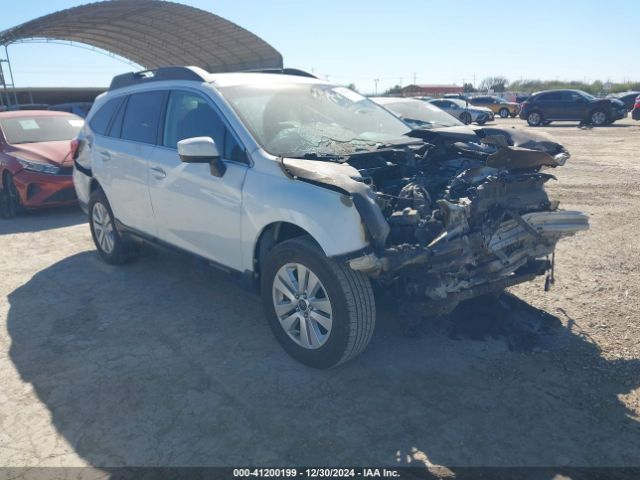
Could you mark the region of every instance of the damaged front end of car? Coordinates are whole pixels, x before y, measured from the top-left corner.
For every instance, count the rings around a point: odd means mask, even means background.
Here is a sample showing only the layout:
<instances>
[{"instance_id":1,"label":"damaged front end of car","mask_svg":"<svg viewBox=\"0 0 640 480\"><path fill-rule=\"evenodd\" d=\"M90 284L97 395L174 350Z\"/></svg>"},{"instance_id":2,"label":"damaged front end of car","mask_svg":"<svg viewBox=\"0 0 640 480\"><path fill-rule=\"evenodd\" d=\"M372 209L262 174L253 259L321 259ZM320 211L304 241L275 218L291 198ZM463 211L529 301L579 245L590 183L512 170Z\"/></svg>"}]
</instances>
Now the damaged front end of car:
<instances>
[{"instance_id":1,"label":"damaged front end of car","mask_svg":"<svg viewBox=\"0 0 640 480\"><path fill-rule=\"evenodd\" d=\"M421 302L429 314L440 314L449 311L461 301L479 295L500 291L510 286L547 274L547 287L553 280L553 261L556 244L562 238L588 228L588 218L583 212L559 210L558 203L549 199L544 187L545 183L556 178L545 170L563 165L570 156L566 150L547 135L488 128L473 130L463 128L412 131L407 142L341 156L314 159L340 163L341 168L327 171L308 159L283 158L281 164L286 173L294 178L341 191L358 210L371 243L371 250L348 260L351 268L365 273L409 300Z\"/></svg>"}]
</instances>

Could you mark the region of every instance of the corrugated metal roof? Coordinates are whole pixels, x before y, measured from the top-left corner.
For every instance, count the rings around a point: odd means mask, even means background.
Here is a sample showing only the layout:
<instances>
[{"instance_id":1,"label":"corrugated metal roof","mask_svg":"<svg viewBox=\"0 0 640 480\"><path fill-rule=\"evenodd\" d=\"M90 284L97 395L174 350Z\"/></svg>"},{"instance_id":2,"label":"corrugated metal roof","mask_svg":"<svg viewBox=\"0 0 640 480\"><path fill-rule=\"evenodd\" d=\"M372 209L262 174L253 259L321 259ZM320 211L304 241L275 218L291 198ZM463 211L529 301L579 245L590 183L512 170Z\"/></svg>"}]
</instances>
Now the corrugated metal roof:
<instances>
[{"instance_id":1,"label":"corrugated metal roof","mask_svg":"<svg viewBox=\"0 0 640 480\"><path fill-rule=\"evenodd\" d=\"M210 72L224 72L263 68L282 68L282 55L263 40L245 29L221 17L197 8L160 0L113 0L87 4L53 13L0 32L0 45L6 45L19 40L39 38L79 42L109 51L150 69L171 65L196 65Z\"/></svg>"}]
</instances>

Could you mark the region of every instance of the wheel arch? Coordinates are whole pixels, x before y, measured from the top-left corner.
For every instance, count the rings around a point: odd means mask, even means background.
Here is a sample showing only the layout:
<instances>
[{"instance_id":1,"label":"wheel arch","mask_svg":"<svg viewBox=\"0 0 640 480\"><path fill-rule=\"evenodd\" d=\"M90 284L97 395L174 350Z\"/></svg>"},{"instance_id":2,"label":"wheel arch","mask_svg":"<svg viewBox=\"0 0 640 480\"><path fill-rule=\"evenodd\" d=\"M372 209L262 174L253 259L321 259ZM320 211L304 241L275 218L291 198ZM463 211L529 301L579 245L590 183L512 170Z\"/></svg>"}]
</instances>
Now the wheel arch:
<instances>
[{"instance_id":1,"label":"wheel arch","mask_svg":"<svg viewBox=\"0 0 640 480\"><path fill-rule=\"evenodd\" d=\"M258 236L253 248L253 257L252 257L255 276L259 277L261 272L261 263L266 257L270 250L276 245L290 239L303 236L307 236L325 253L320 244L308 231L293 223L285 221L276 221L267 225L263 228Z\"/></svg>"},{"instance_id":2,"label":"wheel arch","mask_svg":"<svg viewBox=\"0 0 640 480\"><path fill-rule=\"evenodd\" d=\"M90 182L89 194L91 195L93 192L99 189L103 191L104 193L104 189L101 186L98 180L94 178L92 178Z\"/></svg>"}]
</instances>

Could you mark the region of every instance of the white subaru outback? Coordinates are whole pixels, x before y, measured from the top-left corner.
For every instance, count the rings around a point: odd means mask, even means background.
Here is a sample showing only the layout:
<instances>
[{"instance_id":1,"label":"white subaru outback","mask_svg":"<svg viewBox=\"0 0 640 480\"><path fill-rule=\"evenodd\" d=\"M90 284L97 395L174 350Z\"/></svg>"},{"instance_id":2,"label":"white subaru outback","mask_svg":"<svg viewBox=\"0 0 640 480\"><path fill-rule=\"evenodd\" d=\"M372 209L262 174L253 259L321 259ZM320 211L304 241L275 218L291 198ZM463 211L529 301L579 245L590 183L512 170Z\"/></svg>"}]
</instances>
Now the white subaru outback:
<instances>
[{"instance_id":1,"label":"white subaru outback","mask_svg":"<svg viewBox=\"0 0 640 480\"><path fill-rule=\"evenodd\" d=\"M266 315L276 338L290 355L313 368L331 368L356 356L369 344L376 317L372 283L381 286L426 315L444 314L466 298L496 292L546 273L549 284L553 279L553 253L558 239L589 227L587 217L579 212L561 210L547 196L543 184L554 177L542 170L562 165L569 155L564 148L549 137L506 130L424 123L424 128L413 129L382 107L352 91L309 76L272 73L211 74L194 67L170 67L114 77L110 89L96 101L78 138L72 142L75 186L100 257L111 265L133 260L142 242L156 242L202 258L260 287Z\"/></svg>"}]
</instances>

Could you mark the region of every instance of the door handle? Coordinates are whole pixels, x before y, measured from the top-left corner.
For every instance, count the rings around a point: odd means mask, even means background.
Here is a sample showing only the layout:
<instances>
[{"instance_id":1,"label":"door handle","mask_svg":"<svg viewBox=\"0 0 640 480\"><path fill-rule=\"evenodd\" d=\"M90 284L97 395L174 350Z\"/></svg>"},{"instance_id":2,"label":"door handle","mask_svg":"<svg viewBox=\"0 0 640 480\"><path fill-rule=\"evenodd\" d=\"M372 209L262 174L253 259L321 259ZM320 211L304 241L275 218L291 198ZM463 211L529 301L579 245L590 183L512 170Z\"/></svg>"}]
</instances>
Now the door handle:
<instances>
[{"instance_id":1,"label":"door handle","mask_svg":"<svg viewBox=\"0 0 640 480\"><path fill-rule=\"evenodd\" d=\"M151 167L150 169L152 173L153 176L157 179L162 179L166 177L166 173L165 170L160 167Z\"/></svg>"},{"instance_id":2,"label":"door handle","mask_svg":"<svg viewBox=\"0 0 640 480\"><path fill-rule=\"evenodd\" d=\"M103 151L104 152L100 152L100 156L102 160L106 162L107 161L111 160L111 155L109 152Z\"/></svg>"}]
</instances>

